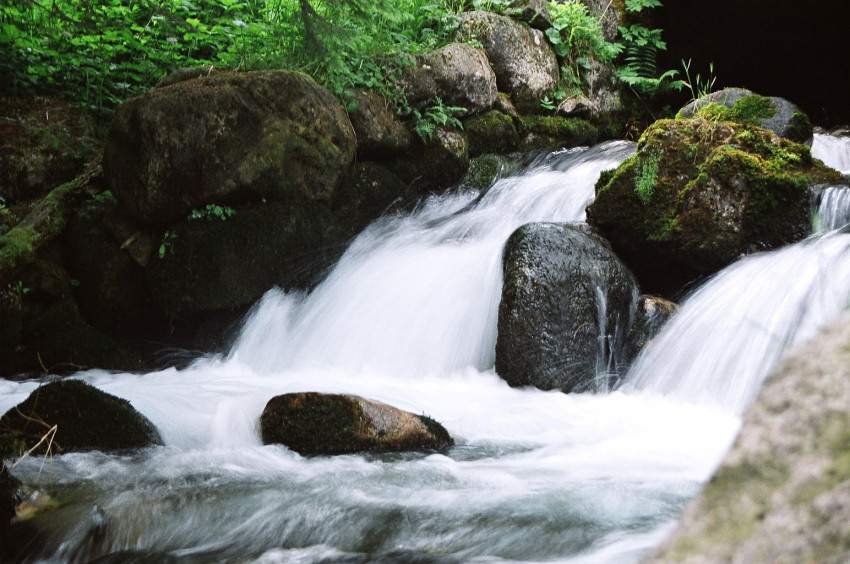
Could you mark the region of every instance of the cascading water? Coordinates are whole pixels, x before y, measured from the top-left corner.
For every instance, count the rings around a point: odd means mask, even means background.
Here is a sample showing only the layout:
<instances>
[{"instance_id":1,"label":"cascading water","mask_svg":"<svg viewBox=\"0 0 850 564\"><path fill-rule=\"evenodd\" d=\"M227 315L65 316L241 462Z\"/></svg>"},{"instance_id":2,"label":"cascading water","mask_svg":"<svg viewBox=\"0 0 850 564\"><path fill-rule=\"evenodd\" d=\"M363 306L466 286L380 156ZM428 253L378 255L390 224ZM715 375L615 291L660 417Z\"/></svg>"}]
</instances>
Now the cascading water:
<instances>
[{"instance_id":1,"label":"cascading water","mask_svg":"<svg viewBox=\"0 0 850 564\"><path fill-rule=\"evenodd\" d=\"M501 287L501 248L513 229L528 221L582 221L600 171L614 166L634 151L632 143L609 143L596 148L552 154L516 177L501 180L483 194L464 190L428 201L409 217L381 219L358 237L325 282L307 296L270 291L253 310L229 355L200 359L187 369L136 375L90 371L76 376L129 401L158 426L167 446L126 454L74 453L46 460L25 458L13 472L67 502L32 522L39 532L28 549L40 561L86 561L111 553L110 561L265 562L546 562L631 563L663 537L702 481L706 480L736 432L740 421L734 413L674 396L617 392L581 395L510 388L492 372L496 314ZM439 419L458 442L446 452L304 458L280 446L261 446L256 426L260 412L271 396L294 391L354 393ZM798 247L837 262L848 236L836 233ZM0 411L22 402L38 383L0 381ZM688 318L690 304L675 319ZM752 324L765 324L754 312Z\"/></svg>"}]
</instances>

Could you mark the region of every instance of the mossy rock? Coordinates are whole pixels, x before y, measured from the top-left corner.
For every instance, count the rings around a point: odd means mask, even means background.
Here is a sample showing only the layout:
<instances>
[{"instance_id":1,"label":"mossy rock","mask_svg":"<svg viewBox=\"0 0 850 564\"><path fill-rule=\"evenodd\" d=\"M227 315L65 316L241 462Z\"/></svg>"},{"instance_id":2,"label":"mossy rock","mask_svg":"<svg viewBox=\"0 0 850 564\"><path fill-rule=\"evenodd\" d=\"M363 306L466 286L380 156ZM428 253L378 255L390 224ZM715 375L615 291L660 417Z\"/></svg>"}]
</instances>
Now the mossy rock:
<instances>
[{"instance_id":1,"label":"mossy rock","mask_svg":"<svg viewBox=\"0 0 850 564\"><path fill-rule=\"evenodd\" d=\"M134 409L128 401L106 393L79 380L61 380L41 386L31 393L27 399L5 413L0 420L0 444L4 455L18 455L36 446L52 427L57 427L51 445L50 454L92 450L112 451L147 447L162 444L158 431L150 421ZM47 452L49 441L44 440L34 452L42 455Z\"/></svg>"},{"instance_id":2,"label":"mossy rock","mask_svg":"<svg viewBox=\"0 0 850 564\"><path fill-rule=\"evenodd\" d=\"M440 449L453 445L453 440L444 427L432 419L425 416L418 416L379 402L348 394L326 394L309 392L286 394L274 397L267 404L260 418L261 435L264 444L282 444L303 455L332 455L368 451L397 451Z\"/></svg>"},{"instance_id":3,"label":"mossy rock","mask_svg":"<svg viewBox=\"0 0 850 564\"><path fill-rule=\"evenodd\" d=\"M601 230L618 254L639 278L643 290L664 295L672 295L690 281L713 273L748 253L776 248L804 238L810 231L810 185L838 181L841 175L812 159L809 148L756 126L722 121L717 122L699 119L660 120L646 130L639 141L636 154L622 163L615 172L602 173L596 187L596 200L587 208L588 222Z\"/></svg>"},{"instance_id":4,"label":"mossy rock","mask_svg":"<svg viewBox=\"0 0 850 564\"><path fill-rule=\"evenodd\" d=\"M519 133L511 116L497 110L492 110L465 120L464 127L469 143L469 152L471 158L486 153L508 153L517 149L519 141Z\"/></svg>"},{"instance_id":5,"label":"mossy rock","mask_svg":"<svg viewBox=\"0 0 850 564\"><path fill-rule=\"evenodd\" d=\"M524 149L534 149L558 147L574 147L595 144L599 134L597 128L585 119L556 116L530 115L523 118L523 123L525 130L525 137L522 143Z\"/></svg>"}]
</instances>

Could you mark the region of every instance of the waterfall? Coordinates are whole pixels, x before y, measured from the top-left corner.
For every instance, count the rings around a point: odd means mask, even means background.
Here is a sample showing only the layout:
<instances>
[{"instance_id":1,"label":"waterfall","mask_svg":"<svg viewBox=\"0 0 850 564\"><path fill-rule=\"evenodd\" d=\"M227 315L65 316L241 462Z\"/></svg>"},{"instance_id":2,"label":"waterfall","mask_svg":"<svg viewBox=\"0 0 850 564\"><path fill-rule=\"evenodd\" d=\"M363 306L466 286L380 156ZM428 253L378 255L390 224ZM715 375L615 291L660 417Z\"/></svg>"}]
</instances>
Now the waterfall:
<instances>
[{"instance_id":1,"label":"waterfall","mask_svg":"<svg viewBox=\"0 0 850 564\"><path fill-rule=\"evenodd\" d=\"M71 453L44 460L32 457L21 460L14 473L64 501L61 506L33 519L15 542L28 542L33 561L302 562L541 562L633 564L668 533L683 509L715 467L738 431L740 407L758 388L758 377L744 374L751 367L711 363L730 350L764 370L782 351L774 345L804 339L848 300L850 235L835 230L773 253L754 256L730 267L693 296L632 370L631 388L600 394L568 394L510 387L493 372L496 315L500 293L502 248L511 231L530 221L581 222L600 171L614 167L634 151L634 143L612 142L590 149L566 150L535 160L520 175L500 180L482 193L464 187L426 200L410 215L382 218L357 237L328 278L310 293L270 291L254 307L228 354L201 358L185 369L123 375L93 369L73 376L129 401L158 427L166 446L129 453ZM262 446L256 424L266 402L276 394L300 391L355 393L440 420L457 442L447 452L371 454L305 458L279 445ZM39 382L0 380L0 409L4 412L26 398ZM705 347L706 370L684 361ZM677 337L688 346L664 353L664 343ZM823 203L823 222L838 217ZM660 384L648 385L640 366ZM695 381L693 392L682 389L682 381Z\"/></svg>"},{"instance_id":2,"label":"waterfall","mask_svg":"<svg viewBox=\"0 0 850 564\"><path fill-rule=\"evenodd\" d=\"M811 148L813 156L823 161L826 165L839 171L846 175L850 175L850 137L844 136L836 136L819 133L816 133L813 137L812 147Z\"/></svg>"}]
</instances>

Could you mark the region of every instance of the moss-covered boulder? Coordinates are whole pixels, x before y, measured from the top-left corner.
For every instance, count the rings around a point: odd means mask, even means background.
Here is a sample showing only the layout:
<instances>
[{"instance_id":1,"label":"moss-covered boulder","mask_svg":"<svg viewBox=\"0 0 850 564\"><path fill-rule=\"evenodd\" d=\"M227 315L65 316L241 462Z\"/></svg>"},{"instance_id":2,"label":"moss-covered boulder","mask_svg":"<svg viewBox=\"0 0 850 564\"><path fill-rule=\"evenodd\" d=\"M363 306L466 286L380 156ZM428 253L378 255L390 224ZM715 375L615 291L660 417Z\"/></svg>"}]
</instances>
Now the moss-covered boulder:
<instances>
[{"instance_id":1,"label":"moss-covered boulder","mask_svg":"<svg viewBox=\"0 0 850 564\"><path fill-rule=\"evenodd\" d=\"M405 94L407 101L412 108L422 109L433 103L438 98L447 106L464 108L471 113L478 113L490 109L497 96L496 77L483 50L472 46L467 43L452 43L434 51L417 55L413 66L406 68L399 83Z\"/></svg>"},{"instance_id":2,"label":"moss-covered boulder","mask_svg":"<svg viewBox=\"0 0 850 564\"><path fill-rule=\"evenodd\" d=\"M79 380L62 380L40 386L23 402L6 412L0 419L0 444L4 455L18 455L36 446L47 435L48 440L43 441L34 452L41 453L50 452L54 454L76 451L95 450L107 451L140 448L162 444L158 431L150 421L134 409L129 402L104 392ZM51 436L51 430L55 425L56 431Z\"/></svg>"},{"instance_id":3,"label":"moss-covered boulder","mask_svg":"<svg viewBox=\"0 0 850 564\"><path fill-rule=\"evenodd\" d=\"M474 157L487 153L509 153L516 150L520 139L520 135L512 117L498 110L493 110L470 118L464 121L464 127L469 143L469 157Z\"/></svg>"},{"instance_id":4,"label":"moss-covered boulder","mask_svg":"<svg viewBox=\"0 0 850 564\"><path fill-rule=\"evenodd\" d=\"M496 77L498 91L508 93L519 112L534 113L539 110L541 100L552 93L560 78L559 68L556 55L540 30L531 28L507 17L484 11L459 13L456 37L459 41L477 40L482 44Z\"/></svg>"},{"instance_id":5,"label":"moss-covered boulder","mask_svg":"<svg viewBox=\"0 0 850 564\"><path fill-rule=\"evenodd\" d=\"M809 187L817 183L837 181L840 175L812 158L809 148L756 126L723 121L688 120L660 120L646 130L639 141L635 156L625 161L614 171L603 173L596 187L596 198L587 210L588 222L600 229L617 253L637 276L644 291L666 295L674 294L686 283L719 270L746 253L779 247L805 237L811 229L811 199Z\"/></svg>"},{"instance_id":6,"label":"moss-covered boulder","mask_svg":"<svg viewBox=\"0 0 850 564\"><path fill-rule=\"evenodd\" d=\"M458 182L467 171L469 164L469 146L466 136L460 131L440 126L435 129L431 138L426 142L418 141L406 155L387 164L388 168L411 187L412 191L420 193L438 192Z\"/></svg>"},{"instance_id":7,"label":"moss-covered boulder","mask_svg":"<svg viewBox=\"0 0 850 564\"><path fill-rule=\"evenodd\" d=\"M504 255L504 280L499 308L495 368L500 377L513 386L533 386L543 389L559 389L565 392L604 389L626 364L626 342L638 294L634 277L610 249L603 239L576 226L567 224L535 223L523 226L513 233L507 242Z\"/></svg>"},{"instance_id":8,"label":"moss-covered boulder","mask_svg":"<svg viewBox=\"0 0 850 564\"><path fill-rule=\"evenodd\" d=\"M686 510L676 532L659 550L642 561L646 564L686 563L691 564L710 564L722 562L814 562L826 564L842 564L850 561L850 398L850 313L846 313L830 327L790 353L768 377L758 397L747 413L737 440L709 482Z\"/></svg>"},{"instance_id":9,"label":"moss-covered boulder","mask_svg":"<svg viewBox=\"0 0 850 564\"><path fill-rule=\"evenodd\" d=\"M561 147L574 147L595 144L598 138L598 132L596 127L585 119L557 116L532 115L522 118L525 132L520 145L524 150L547 149Z\"/></svg>"},{"instance_id":10,"label":"moss-covered boulder","mask_svg":"<svg viewBox=\"0 0 850 564\"><path fill-rule=\"evenodd\" d=\"M327 394L309 392L286 394L274 397L267 404L260 418L260 430L264 444L282 444L303 455L331 455L367 451L400 451L444 448L453 445L453 440L443 426L428 417L403 411L383 403L348 394Z\"/></svg>"},{"instance_id":11,"label":"moss-covered boulder","mask_svg":"<svg viewBox=\"0 0 850 564\"><path fill-rule=\"evenodd\" d=\"M790 101L779 97L765 97L746 89L738 88L728 88L704 96L687 104L678 112L677 117L686 119L696 117L712 120L720 120L760 126L788 139L811 146L813 137L813 126L806 114Z\"/></svg>"},{"instance_id":12,"label":"moss-covered boulder","mask_svg":"<svg viewBox=\"0 0 850 564\"><path fill-rule=\"evenodd\" d=\"M288 70L217 74L175 83L124 102L115 113L104 152L104 171L107 183L124 209L133 216L149 222L165 222L184 216L193 209L211 203L265 199L288 202L293 199L329 200L354 157L356 140L348 115L331 94L305 75Z\"/></svg>"}]
</instances>

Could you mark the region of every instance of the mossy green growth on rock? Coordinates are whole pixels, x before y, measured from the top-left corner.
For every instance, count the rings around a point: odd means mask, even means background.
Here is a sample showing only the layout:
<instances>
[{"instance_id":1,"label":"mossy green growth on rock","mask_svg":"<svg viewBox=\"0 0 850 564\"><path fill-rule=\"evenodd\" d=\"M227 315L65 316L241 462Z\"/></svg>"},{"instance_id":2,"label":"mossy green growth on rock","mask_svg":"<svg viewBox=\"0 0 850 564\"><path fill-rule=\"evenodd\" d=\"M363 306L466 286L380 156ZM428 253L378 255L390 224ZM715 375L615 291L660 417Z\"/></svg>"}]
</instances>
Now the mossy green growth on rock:
<instances>
[{"instance_id":1,"label":"mossy green growth on rock","mask_svg":"<svg viewBox=\"0 0 850 564\"><path fill-rule=\"evenodd\" d=\"M464 127L469 143L469 152L471 158L486 153L508 153L515 150L519 142L519 133L512 117L497 110L493 110L464 120Z\"/></svg>"},{"instance_id":2,"label":"mossy green growth on rock","mask_svg":"<svg viewBox=\"0 0 850 564\"><path fill-rule=\"evenodd\" d=\"M694 117L705 119L709 121L729 121L742 124L759 125L761 119L770 118L775 114L776 110L770 98L755 94L738 99L731 107L716 103L711 103L699 109Z\"/></svg>"},{"instance_id":3,"label":"mossy green growth on rock","mask_svg":"<svg viewBox=\"0 0 850 564\"><path fill-rule=\"evenodd\" d=\"M552 144L567 147L572 147L595 144L599 136L597 128L588 121L578 118L570 118L558 116L531 115L523 117L523 124L527 132L548 139Z\"/></svg>"},{"instance_id":4,"label":"mossy green growth on rock","mask_svg":"<svg viewBox=\"0 0 850 564\"><path fill-rule=\"evenodd\" d=\"M79 380L62 380L43 385L32 392L26 400L6 412L0 419L0 446L5 455L19 455L37 445L36 453L55 453L86 450L119 450L146 447L163 443L154 425L124 400L106 393ZM55 425L56 429L51 442L47 440L38 445L43 437L48 436Z\"/></svg>"},{"instance_id":5,"label":"mossy green growth on rock","mask_svg":"<svg viewBox=\"0 0 850 564\"><path fill-rule=\"evenodd\" d=\"M639 141L636 154L622 163L615 172L602 174L596 188L596 200L588 207L588 222L599 228L610 241L615 250L637 276L644 291L670 295L691 280L715 272L746 253L774 248L808 236L811 223L809 186L817 183L838 181L839 174L813 160L808 147L778 136L757 126L698 119L660 120L646 130Z\"/></svg>"}]
</instances>

